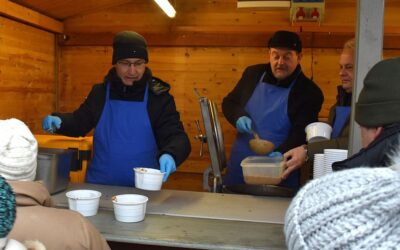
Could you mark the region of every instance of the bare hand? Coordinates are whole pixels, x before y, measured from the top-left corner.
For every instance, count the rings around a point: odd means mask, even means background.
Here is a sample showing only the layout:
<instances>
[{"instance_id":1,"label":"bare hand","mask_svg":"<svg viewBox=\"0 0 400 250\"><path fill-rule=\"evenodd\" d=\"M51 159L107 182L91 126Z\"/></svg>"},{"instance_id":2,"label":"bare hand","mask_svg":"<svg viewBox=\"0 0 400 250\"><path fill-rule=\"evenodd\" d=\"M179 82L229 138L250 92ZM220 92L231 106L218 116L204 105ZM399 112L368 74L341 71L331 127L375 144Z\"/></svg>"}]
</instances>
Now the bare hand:
<instances>
[{"instance_id":1,"label":"bare hand","mask_svg":"<svg viewBox=\"0 0 400 250\"><path fill-rule=\"evenodd\" d=\"M282 175L282 178L285 179L295 170L301 167L306 162L307 154L306 150L303 146L299 146L288 151L283 155L285 166L286 167Z\"/></svg>"}]
</instances>

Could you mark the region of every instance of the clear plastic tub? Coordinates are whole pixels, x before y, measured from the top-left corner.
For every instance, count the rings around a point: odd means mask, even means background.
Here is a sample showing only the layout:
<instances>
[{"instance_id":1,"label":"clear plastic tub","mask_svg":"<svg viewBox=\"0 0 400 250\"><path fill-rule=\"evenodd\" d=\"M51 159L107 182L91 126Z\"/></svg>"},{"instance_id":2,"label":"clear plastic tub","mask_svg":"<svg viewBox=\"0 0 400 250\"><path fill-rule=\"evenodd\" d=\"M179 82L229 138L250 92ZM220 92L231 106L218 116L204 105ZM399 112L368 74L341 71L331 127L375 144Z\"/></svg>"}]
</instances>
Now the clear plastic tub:
<instances>
[{"instance_id":1,"label":"clear plastic tub","mask_svg":"<svg viewBox=\"0 0 400 250\"><path fill-rule=\"evenodd\" d=\"M241 164L245 183L248 184L260 185L264 184L271 185L275 185L279 184L282 180L281 178L284 166L283 159L282 157L278 157L256 156L251 156L242 160Z\"/></svg>"}]
</instances>

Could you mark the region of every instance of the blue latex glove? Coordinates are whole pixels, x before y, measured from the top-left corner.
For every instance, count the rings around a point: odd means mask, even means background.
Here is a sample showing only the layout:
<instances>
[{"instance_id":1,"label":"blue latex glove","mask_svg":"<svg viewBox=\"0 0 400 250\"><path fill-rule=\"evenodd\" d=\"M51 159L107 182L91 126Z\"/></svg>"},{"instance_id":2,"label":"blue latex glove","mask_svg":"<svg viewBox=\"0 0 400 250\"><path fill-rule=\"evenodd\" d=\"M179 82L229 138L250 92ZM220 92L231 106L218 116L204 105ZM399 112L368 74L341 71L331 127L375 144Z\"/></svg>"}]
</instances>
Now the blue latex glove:
<instances>
[{"instance_id":1,"label":"blue latex glove","mask_svg":"<svg viewBox=\"0 0 400 250\"><path fill-rule=\"evenodd\" d=\"M176 165L175 161L171 155L167 154L163 154L159 159L160 169L161 172L165 173L163 177L163 182L166 182L170 174L176 171Z\"/></svg>"},{"instance_id":2,"label":"blue latex glove","mask_svg":"<svg viewBox=\"0 0 400 250\"><path fill-rule=\"evenodd\" d=\"M43 130L44 130L51 133L55 133L57 129L59 129L61 125L62 120L58 117L49 115L45 117L42 122L42 126Z\"/></svg>"},{"instance_id":3,"label":"blue latex glove","mask_svg":"<svg viewBox=\"0 0 400 250\"><path fill-rule=\"evenodd\" d=\"M243 133L247 133L251 134L252 122L250 118L246 116L241 116L236 122L236 127L238 131L238 132Z\"/></svg>"},{"instance_id":4,"label":"blue latex glove","mask_svg":"<svg viewBox=\"0 0 400 250\"><path fill-rule=\"evenodd\" d=\"M281 153L278 151L274 151L269 153L268 152L267 157L274 158L283 157L282 153Z\"/></svg>"}]
</instances>

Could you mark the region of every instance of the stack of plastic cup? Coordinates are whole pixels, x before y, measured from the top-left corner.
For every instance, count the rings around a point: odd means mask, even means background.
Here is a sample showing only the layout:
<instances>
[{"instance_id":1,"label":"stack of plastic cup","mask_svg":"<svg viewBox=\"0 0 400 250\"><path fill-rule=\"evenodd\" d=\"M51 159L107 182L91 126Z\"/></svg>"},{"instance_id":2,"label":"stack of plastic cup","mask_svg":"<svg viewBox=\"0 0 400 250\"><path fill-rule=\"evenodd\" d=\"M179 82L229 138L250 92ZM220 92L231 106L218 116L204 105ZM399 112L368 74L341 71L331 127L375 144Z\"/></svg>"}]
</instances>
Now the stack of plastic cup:
<instances>
[{"instance_id":1,"label":"stack of plastic cup","mask_svg":"<svg viewBox=\"0 0 400 250\"><path fill-rule=\"evenodd\" d=\"M316 179L323 176L325 174L324 159L324 154L314 154L314 158L313 173L313 178Z\"/></svg>"},{"instance_id":2,"label":"stack of plastic cup","mask_svg":"<svg viewBox=\"0 0 400 250\"><path fill-rule=\"evenodd\" d=\"M348 150L338 149L325 149L324 152L324 164L325 174L333 173L332 172L332 164L335 162L341 161L347 159L348 155Z\"/></svg>"}]
</instances>

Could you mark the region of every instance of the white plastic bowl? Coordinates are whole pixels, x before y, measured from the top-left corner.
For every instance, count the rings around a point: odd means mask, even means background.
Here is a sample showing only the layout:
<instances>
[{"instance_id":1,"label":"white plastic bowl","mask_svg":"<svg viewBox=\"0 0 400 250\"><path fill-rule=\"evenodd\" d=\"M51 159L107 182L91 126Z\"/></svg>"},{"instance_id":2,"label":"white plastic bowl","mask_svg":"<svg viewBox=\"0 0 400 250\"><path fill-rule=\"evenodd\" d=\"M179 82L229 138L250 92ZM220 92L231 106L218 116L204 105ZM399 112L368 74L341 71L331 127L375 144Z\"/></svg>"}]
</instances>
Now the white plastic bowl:
<instances>
[{"instance_id":1,"label":"white plastic bowl","mask_svg":"<svg viewBox=\"0 0 400 250\"><path fill-rule=\"evenodd\" d=\"M97 191L93 190L73 190L75 191L70 191L65 194L68 198L69 209L80 213L84 216L92 216L96 215L98 210L100 197L101 197L101 193Z\"/></svg>"},{"instance_id":2,"label":"white plastic bowl","mask_svg":"<svg viewBox=\"0 0 400 250\"><path fill-rule=\"evenodd\" d=\"M112 199L114 210L116 220L123 222L138 222L143 220L145 216L146 209L146 205L148 200L148 197L142 195L134 194L124 194L122 195L113 196Z\"/></svg>"},{"instance_id":3,"label":"white plastic bowl","mask_svg":"<svg viewBox=\"0 0 400 250\"><path fill-rule=\"evenodd\" d=\"M313 142L321 141L325 140L329 140L331 137L332 128L329 124L321 122L315 122L306 126L305 130L307 137L307 141L312 143Z\"/></svg>"},{"instance_id":4,"label":"white plastic bowl","mask_svg":"<svg viewBox=\"0 0 400 250\"><path fill-rule=\"evenodd\" d=\"M135 176L135 187L140 189L154 191L161 190L162 182L164 174L160 170L156 169L148 168L134 168Z\"/></svg>"}]
</instances>

